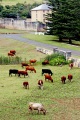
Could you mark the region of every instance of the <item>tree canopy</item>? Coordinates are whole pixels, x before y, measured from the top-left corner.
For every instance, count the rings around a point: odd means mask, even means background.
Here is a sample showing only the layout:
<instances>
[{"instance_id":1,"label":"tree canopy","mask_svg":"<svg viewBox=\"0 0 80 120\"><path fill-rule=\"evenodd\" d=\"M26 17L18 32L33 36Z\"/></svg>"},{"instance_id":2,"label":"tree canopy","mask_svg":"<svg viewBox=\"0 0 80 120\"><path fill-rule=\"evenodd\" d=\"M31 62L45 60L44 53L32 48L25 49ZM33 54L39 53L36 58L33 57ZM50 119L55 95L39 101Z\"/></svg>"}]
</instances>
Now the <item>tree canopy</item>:
<instances>
[{"instance_id":1,"label":"tree canopy","mask_svg":"<svg viewBox=\"0 0 80 120\"><path fill-rule=\"evenodd\" d=\"M17 17L21 18L22 19L31 18L31 12L30 12L32 8L33 8L39 5L40 4L34 3L32 5L28 4L24 3L26 4L16 3L18 4L10 6L8 5L4 6L0 5L0 17L5 18L13 18L17 19Z\"/></svg>"},{"instance_id":2,"label":"tree canopy","mask_svg":"<svg viewBox=\"0 0 80 120\"><path fill-rule=\"evenodd\" d=\"M52 12L51 14L47 14L47 19L49 22L48 21L49 32L50 34L59 36L59 41L62 41L63 38L65 38L69 39L69 43L73 42L71 40L73 39L78 40L80 37L80 0L48 0L48 3Z\"/></svg>"}]
</instances>

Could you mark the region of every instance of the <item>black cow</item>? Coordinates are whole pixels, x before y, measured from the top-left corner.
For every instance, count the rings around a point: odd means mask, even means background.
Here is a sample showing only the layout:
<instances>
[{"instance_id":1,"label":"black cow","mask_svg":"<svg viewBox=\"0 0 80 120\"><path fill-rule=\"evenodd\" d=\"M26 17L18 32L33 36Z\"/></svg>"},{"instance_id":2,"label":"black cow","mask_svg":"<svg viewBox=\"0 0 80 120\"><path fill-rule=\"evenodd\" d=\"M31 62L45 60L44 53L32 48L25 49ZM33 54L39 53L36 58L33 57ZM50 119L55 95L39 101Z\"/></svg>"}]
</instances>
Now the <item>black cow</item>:
<instances>
[{"instance_id":1,"label":"black cow","mask_svg":"<svg viewBox=\"0 0 80 120\"><path fill-rule=\"evenodd\" d=\"M12 74L15 74L15 77L17 73L18 75L18 70L16 69L10 69L9 72L9 77L11 75L12 77Z\"/></svg>"},{"instance_id":2,"label":"black cow","mask_svg":"<svg viewBox=\"0 0 80 120\"><path fill-rule=\"evenodd\" d=\"M51 70L49 69L42 69L42 75L45 73L47 73L51 75L52 77L53 74Z\"/></svg>"}]
</instances>

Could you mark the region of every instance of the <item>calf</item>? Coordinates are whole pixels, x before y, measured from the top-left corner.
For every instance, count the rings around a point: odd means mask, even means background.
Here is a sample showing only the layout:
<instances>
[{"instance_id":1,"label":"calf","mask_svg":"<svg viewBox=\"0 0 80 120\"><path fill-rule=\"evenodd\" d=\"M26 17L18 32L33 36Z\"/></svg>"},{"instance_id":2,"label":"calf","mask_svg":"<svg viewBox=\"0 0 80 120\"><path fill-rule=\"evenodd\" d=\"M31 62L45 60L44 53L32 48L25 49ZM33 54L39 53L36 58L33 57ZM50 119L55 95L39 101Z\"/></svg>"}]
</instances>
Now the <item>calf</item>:
<instances>
[{"instance_id":1,"label":"calf","mask_svg":"<svg viewBox=\"0 0 80 120\"><path fill-rule=\"evenodd\" d=\"M44 107L41 103L36 103L30 102L29 105L29 109L30 111L37 110L38 110L38 114L41 112L43 112L44 115L46 115L46 111Z\"/></svg>"},{"instance_id":2,"label":"calf","mask_svg":"<svg viewBox=\"0 0 80 120\"><path fill-rule=\"evenodd\" d=\"M42 75L45 73L47 73L51 75L52 77L53 74L51 70L49 69L42 69Z\"/></svg>"},{"instance_id":3,"label":"calf","mask_svg":"<svg viewBox=\"0 0 80 120\"><path fill-rule=\"evenodd\" d=\"M12 74L15 74L15 77L17 73L18 75L18 70L16 69L10 69L9 72L9 77L11 75L12 77Z\"/></svg>"},{"instance_id":4,"label":"calf","mask_svg":"<svg viewBox=\"0 0 80 120\"><path fill-rule=\"evenodd\" d=\"M45 78L45 82L47 78L49 80L52 82L53 82L53 80L50 74L44 74Z\"/></svg>"},{"instance_id":5,"label":"calf","mask_svg":"<svg viewBox=\"0 0 80 120\"><path fill-rule=\"evenodd\" d=\"M32 66L26 66L26 71L30 70L28 71L34 71L36 74L36 71L34 67Z\"/></svg>"},{"instance_id":6,"label":"calf","mask_svg":"<svg viewBox=\"0 0 80 120\"><path fill-rule=\"evenodd\" d=\"M23 82L23 86L27 89L28 88L29 90L29 83L27 82Z\"/></svg>"},{"instance_id":7,"label":"calf","mask_svg":"<svg viewBox=\"0 0 80 120\"><path fill-rule=\"evenodd\" d=\"M72 78L73 78L72 74L68 74L68 79L71 83Z\"/></svg>"},{"instance_id":8,"label":"calf","mask_svg":"<svg viewBox=\"0 0 80 120\"><path fill-rule=\"evenodd\" d=\"M38 80L38 87L41 89L43 89L43 80Z\"/></svg>"},{"instance_id":9,"label":"calf","mask_svg":"<svg viewBox=\"0 0 80 120\"><path fill-rule=\"evenodd\" d=\"M61 79L62 83L65 84L66 77L64 76L62 76Z\"/></svg>"},{"instance_id":10,"label":"calf","mask_svg":"<svg viewBox=\"0 0 80 120\"><path fill-rule=\"evenodd\" d=\"M24 77L27 76L28 76L28 75L27 71L19 71L18 69L18 77L20 77L20 75L24 75Z\"/></svg>"}]
</instances>

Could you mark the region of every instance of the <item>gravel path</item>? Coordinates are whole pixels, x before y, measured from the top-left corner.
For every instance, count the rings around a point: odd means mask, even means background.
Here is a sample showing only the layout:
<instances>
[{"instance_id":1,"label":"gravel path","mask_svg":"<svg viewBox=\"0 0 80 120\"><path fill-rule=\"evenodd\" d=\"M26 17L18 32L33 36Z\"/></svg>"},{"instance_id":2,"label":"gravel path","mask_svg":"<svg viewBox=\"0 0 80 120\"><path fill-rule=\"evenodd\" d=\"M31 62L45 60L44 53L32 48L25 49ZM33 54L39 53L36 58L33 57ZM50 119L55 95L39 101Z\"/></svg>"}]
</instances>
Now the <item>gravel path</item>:
<instances>
[{"instance_id":1,"label":"gravel path","mask_svg":"<svg viewBox=\"0 0 80 120\"><path fill-rule=\"evenodd\" d=\"M29 44L33 45L37 47L41 47L46 49L53 50L53 48L57 47L58 46L54 46L49 44L42 43L32 40L26 39L28 38L23 38L21 34L0 34L0 38L9 38L20 41L25 42ZM76 56L80 57L80 50L78 51L68 49L64 48L62 48L58 47L58 49L65 51L71 51L72 56Z\"/></svg>"}]
</instances>

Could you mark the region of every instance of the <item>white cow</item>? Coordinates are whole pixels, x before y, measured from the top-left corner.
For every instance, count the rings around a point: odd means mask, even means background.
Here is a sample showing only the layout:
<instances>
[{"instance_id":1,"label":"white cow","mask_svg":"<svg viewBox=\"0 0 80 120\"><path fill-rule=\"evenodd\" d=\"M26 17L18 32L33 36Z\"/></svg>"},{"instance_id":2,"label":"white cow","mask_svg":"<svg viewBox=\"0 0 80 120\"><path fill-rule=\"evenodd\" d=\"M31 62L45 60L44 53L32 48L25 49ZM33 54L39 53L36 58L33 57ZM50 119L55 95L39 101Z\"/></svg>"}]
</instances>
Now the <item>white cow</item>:
<instances>
[{"instance_id":1,"label":"white cow","mask_svg":"<svg viewBox=\"0 0 80 120\"><path fill-rule=\"evenodd\" d=\"M30 111L37 110L38 110L38 112L39 114L41 110L45 116L46 112L46 111L44 107L41 103L37 103L31 102L29 104L29 109Z\"/></svg>"}]
</instances>

